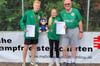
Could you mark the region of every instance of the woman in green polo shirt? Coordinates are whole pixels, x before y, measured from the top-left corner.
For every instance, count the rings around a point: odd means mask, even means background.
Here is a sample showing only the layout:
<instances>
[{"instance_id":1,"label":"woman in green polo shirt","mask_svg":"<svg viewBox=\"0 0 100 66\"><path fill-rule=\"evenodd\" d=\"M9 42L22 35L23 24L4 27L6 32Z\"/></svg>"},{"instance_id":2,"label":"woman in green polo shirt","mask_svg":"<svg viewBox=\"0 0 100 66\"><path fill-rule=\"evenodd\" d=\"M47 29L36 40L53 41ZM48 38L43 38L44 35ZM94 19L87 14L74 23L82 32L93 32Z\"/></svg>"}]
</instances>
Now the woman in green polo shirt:
<instances>
[{"instance_id":1,"label":"woman in green polo shirt","mask_svg":"<svg viewBox=\"0 0 100 66\"><path fill-rule=\"evenodd\" d=\"M56 58L56 65L59 66L60 66L59 63L59 35L56 34L56 22L60 21L60 19L61 18L57 17L57 10L56 9L52 9L51 12L51 18L50 16L48 24L49 30L48 35L50 48L50 58L51 58L53 62L52 62L48 65L51 66L54 64L53 57L53 47L55 43Z\"/></svg>"},{"instance_id":2,"label":"woman in green polo shirt","mask_svg":"<svg viewBox=\"0 0 100 66\"><path fill-rule=\"evenodd\" d=\"M36 44L38 43L39 29L39 24L41 16L40 12L39 11L41 2L37 0L33 2L33 9L26 12L25 13L21 20L20 19L20 23L21 29L25 32L24 35L24 39L25 37L24 43L23 56L23 62L22 66L27 66L25 65L27 52L29 45L33 44L32 45L31 56L31 63L29 63L33 66L33 65L36 66L38 65L34 62L35 53L36 49ZM28 32L27 28L25 27L28 25L34 25L35 27L35 37L28 37L26 36L26 32Z\"/></svg>"}]
</instances>

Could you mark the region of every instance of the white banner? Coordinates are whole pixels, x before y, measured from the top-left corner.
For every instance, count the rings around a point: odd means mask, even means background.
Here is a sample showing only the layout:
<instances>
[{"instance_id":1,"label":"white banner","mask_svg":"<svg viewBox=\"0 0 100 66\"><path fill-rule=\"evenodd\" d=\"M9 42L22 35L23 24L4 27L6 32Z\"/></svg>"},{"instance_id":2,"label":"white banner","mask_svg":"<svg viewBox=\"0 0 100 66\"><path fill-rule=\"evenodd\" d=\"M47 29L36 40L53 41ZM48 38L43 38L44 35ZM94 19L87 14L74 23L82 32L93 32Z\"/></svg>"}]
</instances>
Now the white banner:
<instances>
[{"instance_id":1,"label":"white banner","mask_svg":"<svg viewBox=\"0 0 100 66\"><path fill-rule=\"evenodd\" d=\"M24 33L22 32L10 32L6 31L8 32L0 32L0 62L22 62L22 52L24 44ZM81 45L77 47L77 53L76 62L79 63L100 63L100 32L85 32L83 36L83 39L78 43ZM48 40L47 33L40 33L39 40L39 44L38 42L36 56L35 58L36 62L43 63L47 63L51 61L49 57L49 44ZM60 50L60 62L63 62L62 57L62 45L60 42L59 52ZM31 53L30 52L31 48L30 47L28 51L27 55L28 54L26 59L28 63L29 61L30 63L30 57ZM69 52L69 57L68 55L69 64L71 60L71 51L70 47L66 50ZM95 43L95 48L94 46Z\"/></svg>"}]
</instances>

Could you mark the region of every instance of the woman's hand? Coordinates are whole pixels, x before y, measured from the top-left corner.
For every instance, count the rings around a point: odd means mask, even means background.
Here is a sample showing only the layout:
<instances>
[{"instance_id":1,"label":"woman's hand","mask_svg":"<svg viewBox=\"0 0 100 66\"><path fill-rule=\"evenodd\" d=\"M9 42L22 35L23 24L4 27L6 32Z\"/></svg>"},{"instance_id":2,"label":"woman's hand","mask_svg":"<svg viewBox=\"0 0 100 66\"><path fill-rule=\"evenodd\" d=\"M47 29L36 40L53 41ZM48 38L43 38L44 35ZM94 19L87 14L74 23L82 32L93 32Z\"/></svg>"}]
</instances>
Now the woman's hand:
<instances>
[{"instance_id":1,"label":"woman's hand","mask_svg":"<svg viewBox=\"0 0 100 66\"><path fill-rule=\"evenodd\" d=\"M28 32L28 30L24 30L24 32Z\"/></svg>"},{"instance_id":2,"label":"woman's hand","mask_svg":"<svg viewBox=\"0 0 100 66\"><path fill-rule=\"evenodd\" d=\"M65 29L68 27L64 26Z\"/></svg>"}]
</instances>

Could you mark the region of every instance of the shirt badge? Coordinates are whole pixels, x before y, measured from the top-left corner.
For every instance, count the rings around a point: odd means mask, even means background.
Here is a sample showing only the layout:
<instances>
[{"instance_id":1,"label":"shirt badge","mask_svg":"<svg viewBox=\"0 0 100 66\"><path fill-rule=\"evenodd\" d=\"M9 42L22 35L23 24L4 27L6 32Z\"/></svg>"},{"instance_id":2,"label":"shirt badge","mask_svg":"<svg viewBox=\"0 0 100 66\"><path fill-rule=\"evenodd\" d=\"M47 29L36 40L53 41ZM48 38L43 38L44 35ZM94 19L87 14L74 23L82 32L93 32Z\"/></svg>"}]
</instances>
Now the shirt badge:
<instances>
[{"instance_id":1,"label":"shirt badge","mask_svg":"<svg viewBox=\"0 0 100 66\"><path fill-rule=\"evenodd\" d=\"M71 15L74 16L76 14L72 13Z\"/></svg>"}]
</instances>

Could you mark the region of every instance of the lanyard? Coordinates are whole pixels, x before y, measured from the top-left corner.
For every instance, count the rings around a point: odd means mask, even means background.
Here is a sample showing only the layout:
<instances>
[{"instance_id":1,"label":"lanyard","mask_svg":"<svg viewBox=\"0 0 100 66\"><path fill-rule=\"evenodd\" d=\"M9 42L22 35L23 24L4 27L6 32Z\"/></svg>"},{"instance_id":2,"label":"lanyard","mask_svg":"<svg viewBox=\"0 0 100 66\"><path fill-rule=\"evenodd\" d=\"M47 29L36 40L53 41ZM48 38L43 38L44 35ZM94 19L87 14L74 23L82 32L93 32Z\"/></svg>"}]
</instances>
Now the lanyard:
<instances>
[{"instance_id":1,"label":"lanyard","mask_svg":"<svg viewBox=\"0 0 100 66\"><path fill-rule=\"evenodd\" d=\"M55 18L53 22L51 24L51 31L52 33L52 28L56 18Z\"/></svg>"},{"instance_id":2,"label":"lanyard","mask_svg":"<svg viewBox=\"0 0 100 66\"><path fill-rule=\"evenodd\" d=\"M38 25L39 13L37 18L36 19L36 14L34 12L33 10L34 17L35 15L36 25Z\"/></svg>"}]
</instances>

